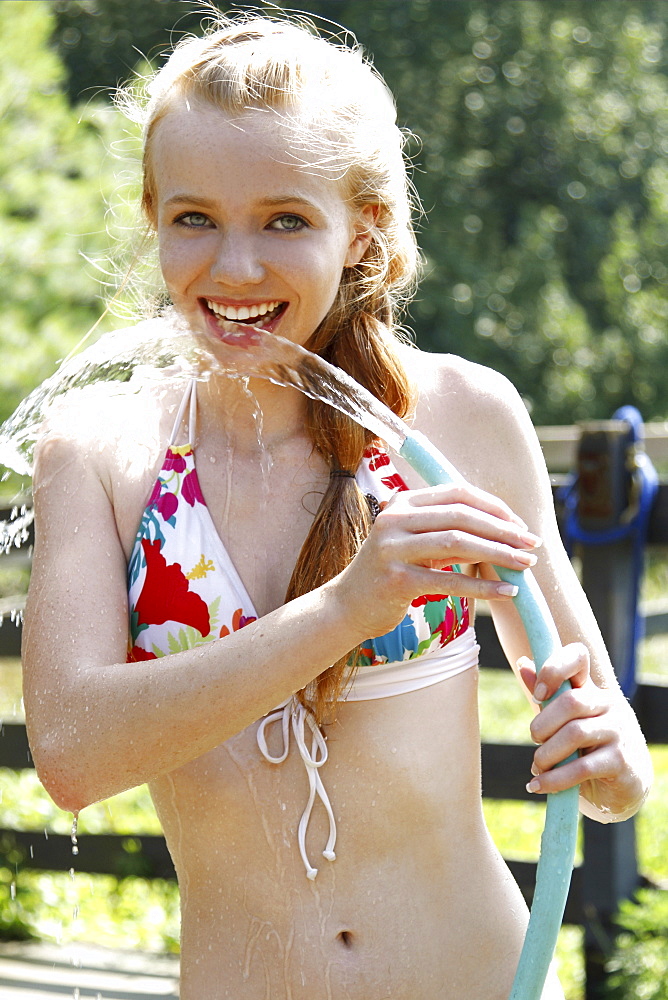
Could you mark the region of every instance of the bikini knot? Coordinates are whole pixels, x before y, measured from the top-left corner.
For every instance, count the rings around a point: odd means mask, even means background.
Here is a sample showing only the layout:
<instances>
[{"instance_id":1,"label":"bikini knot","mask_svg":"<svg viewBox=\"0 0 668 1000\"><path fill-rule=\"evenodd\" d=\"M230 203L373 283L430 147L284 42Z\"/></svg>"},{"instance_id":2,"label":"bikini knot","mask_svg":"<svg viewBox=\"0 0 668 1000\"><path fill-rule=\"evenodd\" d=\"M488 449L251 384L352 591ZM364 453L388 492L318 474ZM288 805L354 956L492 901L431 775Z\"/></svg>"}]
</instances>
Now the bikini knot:
<instances>
[{"instance_id":1,"label":"bikini knot","mask_svg":"<svg viewBox=\"0 0 668 1000\"><path fill-rule=\"evenodd\" d=\"M320 777L319 770L328 759L328 750L325 738L313 715L294 695L268 715L261 721L257 731L258 746L265 759L271 764L279 764L287 759L291 729L300 755L307 772L309 784L309 797L298 827L298 844L308 879L314 880L318 871L311 865L306 852L306 833L317 795L328 814L330 833L323 855L329 861L335 860L336 825L332 807L326 790ZM269 752L266 737L266 727L277 722L281 722L282 740L282 752L276 757ZM311 747L306 744L306 726L311 730Z\"/></svg>"}]
</instances>

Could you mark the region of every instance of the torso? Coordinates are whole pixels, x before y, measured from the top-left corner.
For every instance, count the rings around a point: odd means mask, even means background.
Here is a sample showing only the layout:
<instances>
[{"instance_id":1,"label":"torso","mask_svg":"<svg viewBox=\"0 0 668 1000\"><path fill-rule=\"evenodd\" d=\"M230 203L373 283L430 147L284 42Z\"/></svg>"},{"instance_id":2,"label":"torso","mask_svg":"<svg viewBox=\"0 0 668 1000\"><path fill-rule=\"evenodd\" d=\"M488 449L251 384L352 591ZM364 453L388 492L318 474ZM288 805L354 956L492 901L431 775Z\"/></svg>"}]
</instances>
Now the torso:
<instances>
[{"instance_id":1,"label":"torso","mask_svg":"<svg viewBox=\"0 0 668 1000\"><path fill-rule=\"evenodd\" d=\"M329 755L324 776L338 826L337 860L322 864L316 881L306 880L294 837L308 788L303 763L293 750L281 766L269 764L258 752L256 723L204 756L153 782L151 790L178 872L182 896L182 1000L233 998L237 1000L381 1000L454 1000L466 996L482 1000L506 1000L527 922L523 899L485 830L481 809L476 670L468 670L434 686L397 697L339 705L337 722L327 730ZM206 440L197 449L197 471L211 516L260 616L281 604L290 574L326 481L327 470L305 441L288 444L263 468L227 448L221 435L219 447ZM174 411L163 402L154 419L155 450L140 476L128 477L111 462L107 487L114 501L121 540L129 559L139 521L161 463ZM415 421L468 477L490 489L471 466L470 447L455 392L450 404L426 367L420 372L421 397ZM328 835L325 814L316 807L306 837L310 853L317 855ZM409 468L396 463L410 487L422 485ZM443 440L443 413L451 408L451 439ZM557 985L544 998L562 997Z\"/></svg>"}]
</instances>

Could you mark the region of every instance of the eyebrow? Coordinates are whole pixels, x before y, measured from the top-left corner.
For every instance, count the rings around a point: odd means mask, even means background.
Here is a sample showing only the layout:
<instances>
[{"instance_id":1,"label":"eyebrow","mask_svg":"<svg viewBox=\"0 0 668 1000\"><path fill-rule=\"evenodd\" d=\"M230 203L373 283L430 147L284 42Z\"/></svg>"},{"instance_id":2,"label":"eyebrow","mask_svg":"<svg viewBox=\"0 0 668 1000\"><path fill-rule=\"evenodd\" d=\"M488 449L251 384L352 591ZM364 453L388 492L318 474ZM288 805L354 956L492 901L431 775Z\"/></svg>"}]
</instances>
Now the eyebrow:
<instances>
[{"instance_id":1,"label":"eyebrow","mask_svg":"<svg viewBox=\"0 0 668 1000\"><path fill-rule=\"evenodd\" d=\"M259 203L260 207L280 207L284 205L298 203L309 207L321 213L322 209L310 199L298 193L291 194L278 195L261 199ZM215 207L217 201L185 192L177 192L165 201L165 206L169 206L177 203L186 203L195 204L207 208Z\"/></svg>"}]
</instances>

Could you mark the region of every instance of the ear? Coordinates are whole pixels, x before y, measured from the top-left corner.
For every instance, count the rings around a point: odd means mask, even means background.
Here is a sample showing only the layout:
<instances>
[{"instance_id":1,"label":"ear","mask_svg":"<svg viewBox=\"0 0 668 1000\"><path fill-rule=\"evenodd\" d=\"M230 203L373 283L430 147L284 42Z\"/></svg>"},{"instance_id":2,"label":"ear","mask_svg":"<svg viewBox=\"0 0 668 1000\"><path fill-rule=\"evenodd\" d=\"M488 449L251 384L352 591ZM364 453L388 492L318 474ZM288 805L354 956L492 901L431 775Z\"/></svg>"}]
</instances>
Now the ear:
<instances>
[{"instance_id":1,"label":"ear","mask_svg":"<svg viewBox=\"0 0 668 1000\"><path fill-rule=\"evenodd\" d=\"M379 210L379 205L366 205L358 211L354 220L353 231L353 237L348 249L345 263L346 267L354 266L360 262L371 241Z\"/></svg>"}]
</instances>

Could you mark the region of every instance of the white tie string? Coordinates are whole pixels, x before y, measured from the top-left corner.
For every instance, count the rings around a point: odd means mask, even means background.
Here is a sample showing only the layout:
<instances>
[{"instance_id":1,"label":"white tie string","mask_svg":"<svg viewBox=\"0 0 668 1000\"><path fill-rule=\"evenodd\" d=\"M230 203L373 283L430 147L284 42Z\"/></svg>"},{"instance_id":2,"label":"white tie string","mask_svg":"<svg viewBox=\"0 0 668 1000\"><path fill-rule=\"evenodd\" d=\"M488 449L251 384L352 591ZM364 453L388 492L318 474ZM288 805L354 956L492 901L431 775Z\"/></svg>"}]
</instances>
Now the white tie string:
<instances>
[{"instance_id":1,"label":"white tie string","mask_svg":"<svg viewBox=\"0 0 668 1000\"><path fill-rule=\"evenodd\" d=\"M306 835L316 796L320 798L329 818L329 837L323 855L328 860L335 861L336 824L331 804L318 770L328 759L328 750L325 738L312 714L294 695L260 722L257 733L258 746L265 759L270 763L279 764L286 760L289 750L289 729L291 724L296 744L301 758L306 768L309 782L309 798L298 827L298 840L299 848L306 870L307 877L313 881L319 871L311 865L306 852ZM278 721L282 722L283 752L278 756L273 756L268 749L265 732L268 726ZM306 744L305 733L306 723L312 731L312 742L310 752Z\"/></svg>"}]
</instances>

